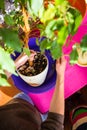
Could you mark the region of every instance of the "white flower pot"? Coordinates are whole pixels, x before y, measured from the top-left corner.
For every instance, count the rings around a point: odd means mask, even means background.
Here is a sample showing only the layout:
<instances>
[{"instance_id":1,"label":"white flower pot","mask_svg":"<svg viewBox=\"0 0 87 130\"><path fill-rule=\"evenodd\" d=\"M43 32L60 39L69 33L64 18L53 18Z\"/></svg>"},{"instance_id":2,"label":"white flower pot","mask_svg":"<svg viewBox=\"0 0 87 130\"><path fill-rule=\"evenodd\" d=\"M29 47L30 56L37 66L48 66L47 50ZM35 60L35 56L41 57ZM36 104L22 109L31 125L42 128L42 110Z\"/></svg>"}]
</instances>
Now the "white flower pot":
<instances>
[{"instance_id":1,"label":"white flower pot","mask_svg":"<svg viewBox=\"0 0 87 130\"><path fill-rule=\"evenodd\" d=\"M48 70L49 64L47 57L46 56L47 62L47 66L46 67L41 73L34 76L26 76L22 74L18 71L17 72L22 79L27 83L32 86L35 87L39 86L45 82L43 81L45 81Z\"/></svg>"}]
</instances>

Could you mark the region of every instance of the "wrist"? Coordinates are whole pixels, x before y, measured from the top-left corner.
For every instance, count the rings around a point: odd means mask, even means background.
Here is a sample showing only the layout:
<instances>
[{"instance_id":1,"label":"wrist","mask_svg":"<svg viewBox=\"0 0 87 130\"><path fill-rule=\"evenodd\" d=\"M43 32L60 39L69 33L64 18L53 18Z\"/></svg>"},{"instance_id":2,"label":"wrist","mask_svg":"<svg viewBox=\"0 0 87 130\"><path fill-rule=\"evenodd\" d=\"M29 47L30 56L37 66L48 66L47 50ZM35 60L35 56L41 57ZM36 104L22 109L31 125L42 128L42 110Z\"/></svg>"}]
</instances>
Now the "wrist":
<instances>
[{"instance_id":1,"label":"wrist","mask_svg":"<svg viewBox=\"0 0 87 130\"><path fill-rule=\"evenodd\" d=\"M57 75L57 80L60 81L64 81L64 75Z\"/></svg>"}]
</instances>

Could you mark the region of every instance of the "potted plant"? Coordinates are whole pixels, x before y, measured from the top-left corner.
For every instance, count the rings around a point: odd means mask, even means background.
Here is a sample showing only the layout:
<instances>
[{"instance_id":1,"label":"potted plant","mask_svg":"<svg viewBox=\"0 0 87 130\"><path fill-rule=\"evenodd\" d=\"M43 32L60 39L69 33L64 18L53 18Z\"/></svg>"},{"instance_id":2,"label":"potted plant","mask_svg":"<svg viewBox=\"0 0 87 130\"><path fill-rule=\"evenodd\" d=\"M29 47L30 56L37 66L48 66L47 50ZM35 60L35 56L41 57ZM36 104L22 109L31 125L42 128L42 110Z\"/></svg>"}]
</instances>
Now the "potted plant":
<instances>
[{"instance_id":1,"label":"potted plant","mask_svg":"<svg viewBox=\"0 0 87 130\"><path fill-rule=\"evenodd\" d=\"M36 87L36 86L40 86L45 80L48 70L49 64L47 57L39 52L34 52L34 54L30 55L26 62L17 69L17 71L20 77L26 82L30 85Z\"/></svg>"},{"instance_id":2,"label":"potted plant","mask_svg":"<svg viewBox=\"0 0 87 130\"><path fill-rule=\"evenodd\" d=\"M85 7L85 3L83 0L84 6L84 11L80 12L82 13L82 15L80 13L75 7L74 9L74 5L76 2L76 0L72 1L72 2L69 0L69 2L68 1L64 0L54 0L56 1L50 0L44 0L46 1L40 0L36 1L32 0L23 0L25 1L19 0L15 0L14 3L15 7L11 10L12 11L6 12L4 4L4 1L1 1L0 8L2 9L2 13L4 13L4 18L5 22L2 24L0 24L0 43L1 47L0 48L2 56L6 59L8 54L8 57L10 57L10 54L14 53L14 51L17 51L22 52L23 50L23 56L25 55L24 53L26 53L29 57L30 53L28 46L29 35L31 34L31 31L33 27L32 24L32 22L36 23L34 27L39 29L40 31L40 37L43 37L44 35L44 39L43 40L37 39L37 43L40 47L41 52L44 52L45 49L50 50L50 53L54 59L60 58L62 54L62 47L68 35L70 36L70 39L68 40L71 40L73 34L75 34L80 23L82 19L82 16L84 13L86 6ZM12 64L10 65L6 64L8 61L3 63L3 58L0 65L0 77L5 80L5 85L8 85L6 81L5 71L3 70L6 70L10 72L15 74L15 66L11 58L9 58L9 64L10 63ZM68 3L72 3L73 6L72 6ZM4 84L0 82L1 86L2 85ZM49 61L46 61L46 65L48 62ZM39 18L39 22L37 22L38 20ZM5 53L6 55L6 56L4 55Z\"/></svg>"},{"instance_id":3,"label":"potted plant","mask_svg":"<svg viewBox=\"0 0 87 130\"><path fill-rule=\"evenodd\" d=\"M78 64L78 65L83 67L87 67L87 34L85 34L82 38L82 39L79 44L78 42L76 43L72 46L72 50L70 54L70 60L71 58L70 63L73 64Z\"/></svg>"},{"instance_id":4,"label":"potted plant","mask_svg":"<svg viewBox=\"0 0 87 130\"><path fill-rule=\"evenodd\" d=\"M9 52L10 50L10 53L14 52L14 50L21 52L21 49L23 49L23 56L27 57L27 61L29 66L27 66L28 68L28 72L24 72L26 73L24 77L23 73L21 71L18 71L19 70L21 69L17 68L19 69L17 71L19 75L26 81L25 78L29 76L31 78L28 78L28 83L32 84L34 86L38 86L42 83L44 82L47 73L48 67L48 61L44 54L38 53L40 52L35 53L35 57L36 57L37 57L37 59L35 58L34 61L35 62L29 63L31 62L30 59L31 55L28 46L29 35L31 31L29 22L32 22L28 19L32 17L29 16L28 10L26 10L26 1L22 2L24 1L17 0L19 1L13 1L15 2L15 6L14 5L11 11L7 10L6 10L4 18L5 22L5 23L1 25L0 31L1 39L1 43L3 40L5 44L3 44L4 49ZM8 69L6 70L12 73L15 74L15 72L13 73L10 69L10 71ZM5 73L3 70L3 75L1 72L1 76L6 74ZM5 79L5 83L4 85L8 85L8 82L7 84ZM2 1L2 4L1 4L3 8L4 3ZM36 79L35 81L35 75L38 75ZM34 82L32 83L31 82L34 77ZM16 59L15 64L18 60L19 63L20 61L19 62L17 57L17 61ZM19 36L21 40L19 40L18 36L19 34ZM15 66L12 67L14 67L13 71L15 70ZM39 66L39 70L35 70L38 68ZM5 70L7 68L1 68ZM28 61L28 57L30 55L29 59ZM37 8L40 8L38 5ZM41 6L42 3L39 5ZM25 52L27 55L24 54ZM38 56L39 57L39 61L38 59ZM36 64L36 59L37 61L37 63ZM43 2L44 1L39 1L42 2ZM16 32L19 31L19 33ZM11 43L11 44L8 43L12 42ZM40 73L39 75L37 74ZM0 84L3 85L2 83ZM27 2L29 2L28 0ZM14 7L16 6L16 8ZM1 66L3 67L3 65ZM30 74L29 72L30 70ZM40 79L41 77L41 81ZM38 82L37 80L38 78ZM17 9L18 8L20 9ZM13 37L10 37L11 36ZM9 62L10 64L10 61ZM21 72L21 75L20 73Z\"/></svg>"}]
</instances>

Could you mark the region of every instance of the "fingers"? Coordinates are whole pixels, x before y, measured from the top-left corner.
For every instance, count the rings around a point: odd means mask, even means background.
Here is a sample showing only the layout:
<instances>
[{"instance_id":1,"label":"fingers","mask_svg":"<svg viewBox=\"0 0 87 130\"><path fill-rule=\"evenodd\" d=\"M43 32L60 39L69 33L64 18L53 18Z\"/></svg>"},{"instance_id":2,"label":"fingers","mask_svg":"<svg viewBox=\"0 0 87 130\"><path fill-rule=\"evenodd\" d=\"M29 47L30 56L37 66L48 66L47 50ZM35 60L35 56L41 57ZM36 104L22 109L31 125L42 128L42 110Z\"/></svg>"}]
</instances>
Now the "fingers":
<instances>
[{"instance_id":1,"label":"fingers","mask_svg":"<svg viewBox=\"0 0 87 130\"><path fill-rule=\"evenodd\" d=\"M37 52L33 50L30 50L31 55L32 54Z\"/></svg>"},{"instance_id":2,"label":"fingers","mask_svg":"<svg viewBox=\"0 0 87 130\"><path fill-rule=\"evenodd\" d=\"M36 55L36 51L31 51L33 50L30 51L31 53L29 57L29 60L32 61L34 60L34 56Z\"/></svg>"},{"instance_id":3,"label":"fingers","mask_svg":"<svg viewBox=\"0 0 87 130\"><path fill-rule=\"evenodd\" d=\"M65 62L66 62L65 56L63 55L62 57L56 60L57 65L58 64L61 64Z\"/></svg>"},{"instance_id":4,"label":"fingers","mask_svg":"<svg viewBox=\"0 0 87 130\"><path fill-rule=\"evenodd\" d=\"M64 74L66 66L66 61L65 56L62 56L62 57L56 60L56 69L57 75L62 76L60 77L64 77Z\"/></svg>"},{"instance_id":5,"label":"fingers","mask_svg":"<svg viewBox=\"0 0 87 130\"><path fill-rule=\"evenodd\" d=\"M15 60L15 64L16 68L17 68L27 61L28 60L28 56L26 55L21 56L23 57L19 57Z\"/></svg>"}]
</instances>

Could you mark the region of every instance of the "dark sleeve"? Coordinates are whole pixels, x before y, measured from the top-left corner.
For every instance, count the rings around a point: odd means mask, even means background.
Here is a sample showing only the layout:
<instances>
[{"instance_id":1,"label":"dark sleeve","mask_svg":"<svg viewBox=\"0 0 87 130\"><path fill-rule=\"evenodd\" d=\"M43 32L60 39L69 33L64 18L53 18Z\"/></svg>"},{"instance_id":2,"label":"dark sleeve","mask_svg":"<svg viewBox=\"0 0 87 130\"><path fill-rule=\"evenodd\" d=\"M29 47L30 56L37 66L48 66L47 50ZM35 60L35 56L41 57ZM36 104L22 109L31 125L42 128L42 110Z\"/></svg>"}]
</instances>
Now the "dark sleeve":
<instances>
[{"instance_id":1,"label":"dark sleeve","mask_svg":"<svg viewBox=\"0 0 87 130\"><path fill-rule=\"evenodd\" d=\"M64 116L63 115L51 112L48 113L48 117L41 125L41 130L63 130L64 128L63 124L64 122Z\"/></svg>"}]
</instances>

